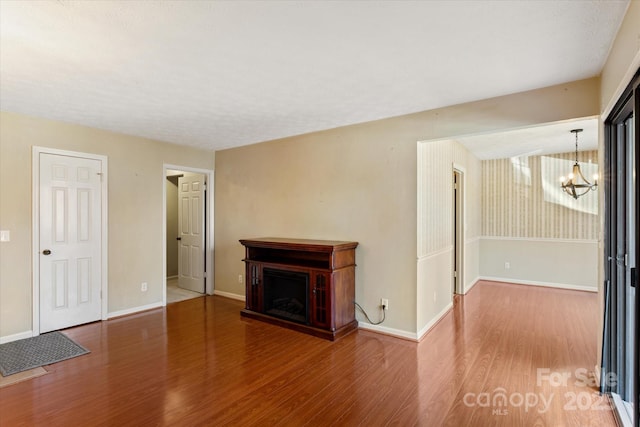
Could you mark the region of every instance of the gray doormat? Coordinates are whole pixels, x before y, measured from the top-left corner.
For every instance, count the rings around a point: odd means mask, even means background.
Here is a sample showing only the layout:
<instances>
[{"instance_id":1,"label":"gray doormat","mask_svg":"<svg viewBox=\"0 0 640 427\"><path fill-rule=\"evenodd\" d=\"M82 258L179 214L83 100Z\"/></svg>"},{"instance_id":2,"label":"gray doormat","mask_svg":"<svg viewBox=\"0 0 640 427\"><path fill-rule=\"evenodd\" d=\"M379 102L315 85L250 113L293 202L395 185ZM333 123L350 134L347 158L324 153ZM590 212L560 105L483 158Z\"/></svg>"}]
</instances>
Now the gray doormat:
<instances>
[{"instance_id":1,"label":"gray doormat","mask_svg":"<svg viewBox=\"0 0 640 427\"><path fill-rule=\"evenodd\" d=\"M51 332L34 337L0 344L0 373L5 377L19 372L54 363L89 353L89 351L60 332Z\"/></svg>"}]
</instances>

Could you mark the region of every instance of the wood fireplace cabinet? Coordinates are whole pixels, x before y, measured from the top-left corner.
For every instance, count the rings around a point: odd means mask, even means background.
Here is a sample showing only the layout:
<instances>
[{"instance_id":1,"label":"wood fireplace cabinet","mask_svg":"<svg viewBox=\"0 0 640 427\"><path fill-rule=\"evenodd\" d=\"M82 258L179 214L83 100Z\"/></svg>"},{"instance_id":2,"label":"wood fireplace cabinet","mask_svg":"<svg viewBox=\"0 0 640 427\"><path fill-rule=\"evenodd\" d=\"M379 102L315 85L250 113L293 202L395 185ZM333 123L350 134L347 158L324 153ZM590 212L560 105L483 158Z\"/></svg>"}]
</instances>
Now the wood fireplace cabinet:
<instances>
[{"instance_id":1,"label":"wood fireplace cabinet","mask_svg":"<svg viewBox=\"0 0 640 427\"><path fill-rule=\"evenodd\" d=\"M242 316L261 320L311 334L325 339L334 340L358 328L355 316L355 249L359 243L353 242L275 238L240 239L245 248L246 280L246 308L241 311ZM285 277L283 287L289 288L305 297L296 298L296 304L304 308L300 308L301 314L283 316L276 310L271 310L271 302L268 298L271 280L265 286L265 279L278 275ZM287 275L298 281L286 280ZM306 300L298 304L298 298Z\"/></svg>"}]
</instances>

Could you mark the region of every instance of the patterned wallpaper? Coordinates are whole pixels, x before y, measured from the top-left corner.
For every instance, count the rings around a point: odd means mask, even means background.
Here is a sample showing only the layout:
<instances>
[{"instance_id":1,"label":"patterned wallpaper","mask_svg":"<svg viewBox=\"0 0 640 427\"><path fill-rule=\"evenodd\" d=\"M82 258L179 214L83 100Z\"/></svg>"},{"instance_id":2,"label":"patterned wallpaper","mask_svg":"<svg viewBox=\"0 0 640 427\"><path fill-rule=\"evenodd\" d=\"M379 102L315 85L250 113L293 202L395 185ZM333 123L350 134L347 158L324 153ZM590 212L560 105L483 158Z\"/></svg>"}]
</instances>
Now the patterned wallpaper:
<instances>
[{"instance_id":1,"label":"patterned wallpaper","mask_svg":"<svg viewBox=\"0 0 640 427\"><path fill-rule=\"evenodd\" d=\"M536 156L482 161L482 236L490 236L524 238L542 238L596 240L598 236L598 195L595 190L576 200L562 191L560 184L560 177L569 173L575 159L575 152L542 156ZM579 161L585 177L591 181L593 174L598 172L597 165L598 156L596 151L579 152Z\"/></svg>"},{"instance_id":2,"label":"patterned wallpaper","mask_svg":"<svg viewBox=\"0 0 640 427\"><path fill-rule=\"evenodd\" d=\"M481 162L463 146L454 140L441 140L443 141L423 142L418 144L419 165L418 170L418 256L421 257L453 246L453 164L464 167L466 235L464 239L468 240L479 237L481 225L480 213L481 201L481 175L482 169Z\"/></svg>"}]
</instances>

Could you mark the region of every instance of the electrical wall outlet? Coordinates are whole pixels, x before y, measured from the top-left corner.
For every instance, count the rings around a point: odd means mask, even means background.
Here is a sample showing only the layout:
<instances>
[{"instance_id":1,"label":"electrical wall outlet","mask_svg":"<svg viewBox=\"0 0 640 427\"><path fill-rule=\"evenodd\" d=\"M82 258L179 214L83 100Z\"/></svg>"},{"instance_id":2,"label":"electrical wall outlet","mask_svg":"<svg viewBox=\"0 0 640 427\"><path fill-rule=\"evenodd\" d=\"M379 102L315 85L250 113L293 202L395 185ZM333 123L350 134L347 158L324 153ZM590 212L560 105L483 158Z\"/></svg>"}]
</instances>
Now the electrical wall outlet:
<instances>
[{"instance_id":1,"label":"electrical wall outlet","mask_svg":"<svg viewBox=\"0 0 640 427\"><path fill-rule=\"evenodd\" d=\"M0 233L0 242L10 242L10 231L8 230L1 230Z\"/></svg>"},{"instance_id":2,"label":"electrical wall outlet","mask_svg":"<svg viewBox=\"0 0 640 427\"><path fill-rule=\"evenodd\" d=\"M141 292L147 292L148 288L148 283L146 282L142 282L141 285Z\"/></svg>"},{"instance_id":3,"label":"electrical wall outlet","mask_svg":"<svg viewBox=\"0 0 640 427\"><path fill-rule=\"evenodd\" d=\"M381 299L381 303L380 305L384 307L384 310L388 310L389 308L389 303L388 299L383 298Z\"/></svg>"},{"instance_id":4,"label":"electrical wall outlet","mask_svg":"<svg viewBox=\"0 0 640 427\"><path fill-rule=\"evenodd\" d=\"M510 268L510 262L505 262L504 266L505 270L509 270Z\"/></svg>"},{"instance_id":5,"label":"electrical wall outlet","mask_svg":"<svg viewBox=\"0 0 640 427\"><path fill-rule=\"evenodd\" d=\"M243 282L243 276L241 273L238 277L238 283L242 284Z\"/></svg>"}]
</instances>

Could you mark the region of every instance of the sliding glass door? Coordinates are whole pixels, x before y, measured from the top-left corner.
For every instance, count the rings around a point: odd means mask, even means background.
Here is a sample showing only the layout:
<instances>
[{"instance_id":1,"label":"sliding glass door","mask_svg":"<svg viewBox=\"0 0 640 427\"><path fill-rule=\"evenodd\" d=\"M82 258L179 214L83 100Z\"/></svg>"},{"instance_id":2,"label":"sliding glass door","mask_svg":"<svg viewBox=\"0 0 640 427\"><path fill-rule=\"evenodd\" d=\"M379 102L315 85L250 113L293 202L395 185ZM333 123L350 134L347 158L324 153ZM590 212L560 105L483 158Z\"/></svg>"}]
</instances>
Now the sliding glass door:
<instances>
[{"instance_id":1,"label":"sliding glass door","mask_svg":"<svg viewBox=\"0 0 640 427\"><path fill-rule=\"evenodd\" d=\"M604 193L605 200L605 314L601 380L602 390L613 394L620 421L629 420L638 426L638 376L640 372L638 361L638 313L640 292L636 291L639 237L638 232L638 189L636 177L636 167L640 153L638 137L640 102L640 73L635 77L606 121Z\"/></svg>"}]
</instances>

